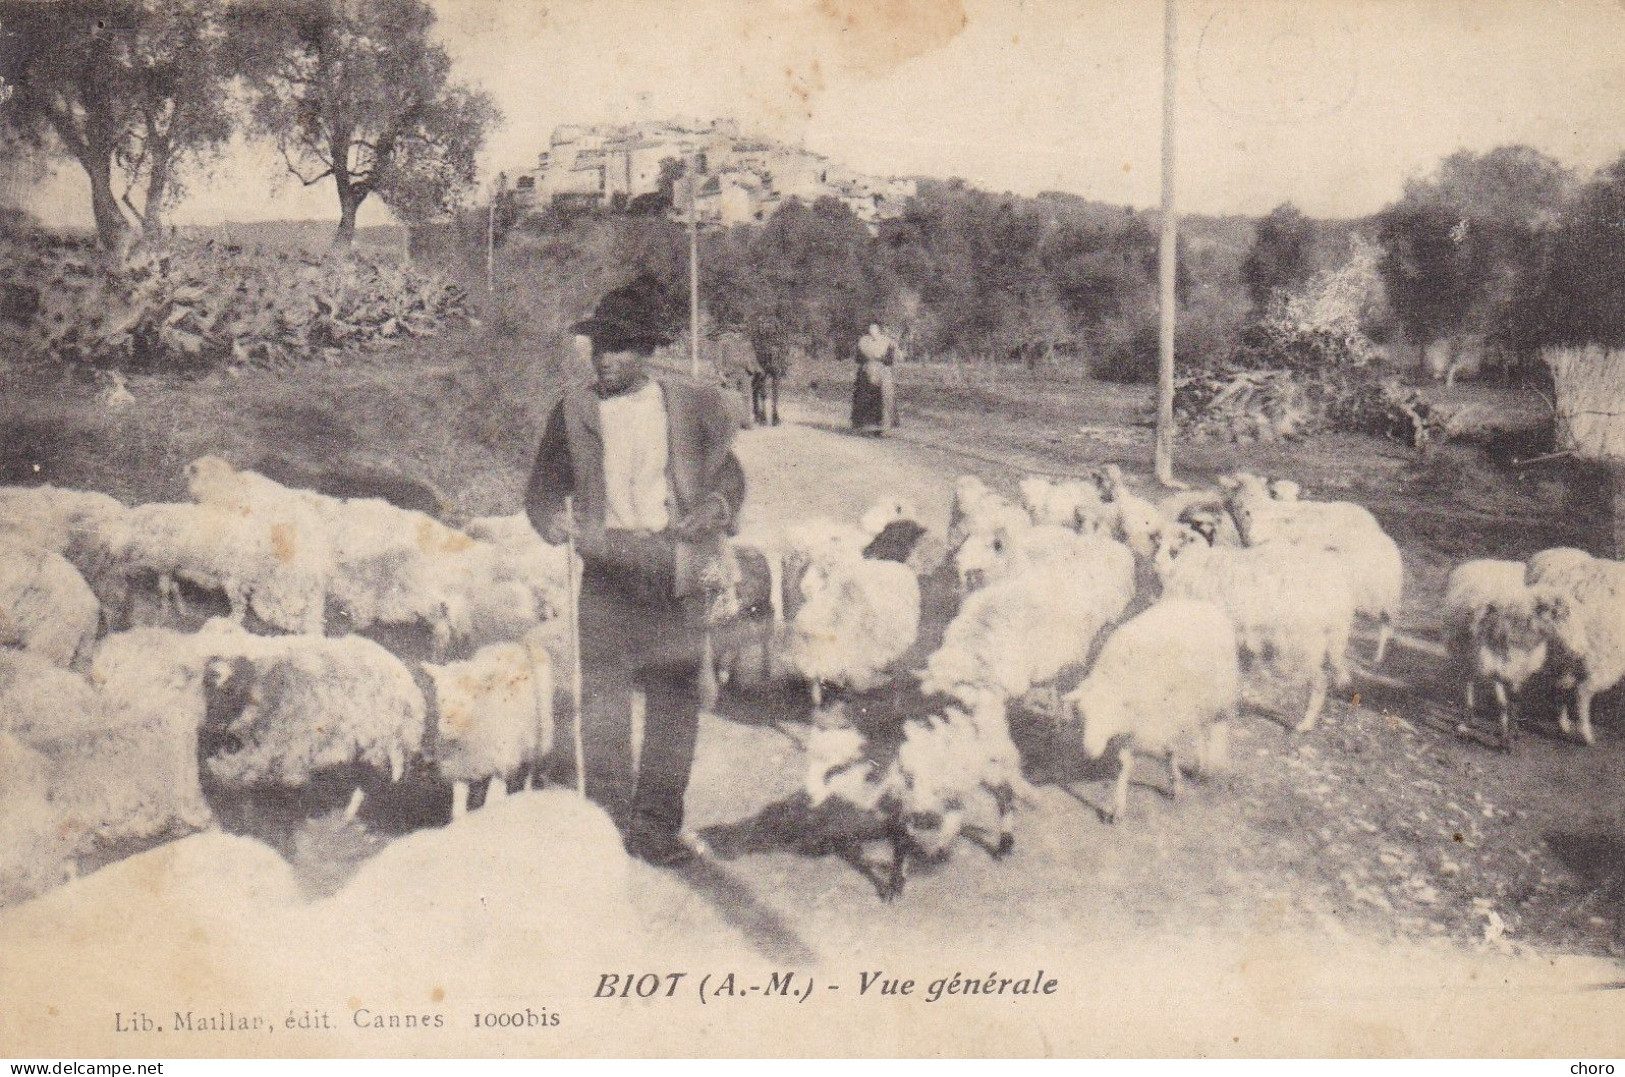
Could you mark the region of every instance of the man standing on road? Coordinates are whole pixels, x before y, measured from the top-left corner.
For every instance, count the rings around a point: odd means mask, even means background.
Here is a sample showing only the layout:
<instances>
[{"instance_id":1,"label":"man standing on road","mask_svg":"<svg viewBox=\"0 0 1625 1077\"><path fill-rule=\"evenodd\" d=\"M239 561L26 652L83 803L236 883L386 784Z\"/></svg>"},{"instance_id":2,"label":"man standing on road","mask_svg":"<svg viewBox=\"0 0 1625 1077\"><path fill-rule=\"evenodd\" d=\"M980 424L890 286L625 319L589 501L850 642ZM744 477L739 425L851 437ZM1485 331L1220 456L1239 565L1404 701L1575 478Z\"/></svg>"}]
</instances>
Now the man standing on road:
<instances>
[{"instance_id":1,"label":"man standing on road","mask_svg":"<svg viewBox=\"0 0 1625 1077\"><path fill-rule=\"evenodd\" d=\"M549 418L527 491L526 510L533 525L549 543L560 544L573 532L583 564L580 621L587 793L614 817L632 854L653 864L676 865L694 856L681 837L685 797L697 738L706 619L720 593L722 538L733 529L744 497L744 476L731 445L737 425L718 388L649 371L650 354L675 335L665 318L669 303L659 284L647 275L604 296L593 315L573 328L590 340L594 381L570 384ZM642 749L633 769L631 695L641 690L646 703ZM573 516L565 512L565 497L573 497Z\"/></svg>"}]
</instances>

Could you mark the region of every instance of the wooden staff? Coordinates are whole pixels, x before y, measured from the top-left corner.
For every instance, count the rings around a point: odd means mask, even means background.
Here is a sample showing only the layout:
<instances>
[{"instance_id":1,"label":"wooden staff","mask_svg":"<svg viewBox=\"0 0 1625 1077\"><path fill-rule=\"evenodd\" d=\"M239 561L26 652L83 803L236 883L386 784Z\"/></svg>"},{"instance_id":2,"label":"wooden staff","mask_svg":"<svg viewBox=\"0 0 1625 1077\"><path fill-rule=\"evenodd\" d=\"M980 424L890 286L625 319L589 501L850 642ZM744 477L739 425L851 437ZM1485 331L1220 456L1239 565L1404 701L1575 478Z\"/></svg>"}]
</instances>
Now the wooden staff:
<instances>
[{"instance_id":1,"label":"wooden staff","mask_svg":"<svg viewBox=\"0 0 1625 1077\"><path fill-rule=\"evenodd\" d=\"M568 630L570 639L573 746L578 794L585 799L585 764L584 760L582 672L579 603L580 599L576 574L577 561L573 507L573 496L565 499L567 542Z\"/></svg>"}]
</instances>

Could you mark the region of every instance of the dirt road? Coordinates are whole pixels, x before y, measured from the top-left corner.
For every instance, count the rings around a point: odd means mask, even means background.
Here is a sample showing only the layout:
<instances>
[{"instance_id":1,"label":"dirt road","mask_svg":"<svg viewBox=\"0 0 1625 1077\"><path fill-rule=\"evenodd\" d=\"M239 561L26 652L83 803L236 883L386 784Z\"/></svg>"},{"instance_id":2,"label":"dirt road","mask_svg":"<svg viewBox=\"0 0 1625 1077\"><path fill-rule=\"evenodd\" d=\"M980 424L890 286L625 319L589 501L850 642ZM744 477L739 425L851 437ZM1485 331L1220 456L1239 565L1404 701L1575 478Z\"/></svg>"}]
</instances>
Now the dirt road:
<instances>
[{"instance_id":1,"label":"dirt road","mask_svg":"<svg viewBox=\"0 0 1625 1077\"><path fill-rule=\"evenodd\" d=\"M798 694L754 697L705 722L690 799L691 820L713 846L715 861L685 874L683 889L659 884L645 899L680 933L721 917L766 959L841 962L965 947L1003 956L1115 941L1144 961L1164 940L1217 939L1269 949L1283 933L1305 933L1309 980L1330 978L1344 948L1381 944L1397 963L1384 976L1419 958L1427 970L1462 958L1470 965L1523 941L1517 932L1562 904L1579 931L1607 945L1617 894L1576 907L1594 883L1565 862L1562 833L1609 832L1619 824L1611 805L1574 812L1565 781L1580 768L1600 782L1620 762L1617 747L1589 753L1547 737L1526 737L1519 756L1509 759L1453 732L1456 715L1432 647L1404 647L1380 674L1364 670L1351 696L1333 702L1321 731L1290 738L1284 725L1297 698L1271 684L1252 691L1233 743L1234 771L1224 780L1188 784L1178 804L1163 795L1164 775L1148 764L1132 788L1129 819L1105 826L1096 810L1108 793L1112 767L1084 763L1031 717L1017 713L1011 723L1042 796L1020 818L1016 854L997 864L972 843L962 843L949 863L912 878L902 902L882 906L871 881L836 857L802 855L776 831L802 777L799 738L808 703ZM838 413L816 404L791 412L787 426L744 434L739 447L752 483L751 515L758 520L821 514L851 520L880 495L911 497L931 527L943 526L954 475L973 470L1008 488L1013 470L965 442L966 455L942 451L943 431L877 442L841 432ZM1354 977L1343 986L1321 985L1356 1006L1376 1001ZM1215 952L1206 941L1187 951L1203 970Z\"/></svg>"}]
</instances>

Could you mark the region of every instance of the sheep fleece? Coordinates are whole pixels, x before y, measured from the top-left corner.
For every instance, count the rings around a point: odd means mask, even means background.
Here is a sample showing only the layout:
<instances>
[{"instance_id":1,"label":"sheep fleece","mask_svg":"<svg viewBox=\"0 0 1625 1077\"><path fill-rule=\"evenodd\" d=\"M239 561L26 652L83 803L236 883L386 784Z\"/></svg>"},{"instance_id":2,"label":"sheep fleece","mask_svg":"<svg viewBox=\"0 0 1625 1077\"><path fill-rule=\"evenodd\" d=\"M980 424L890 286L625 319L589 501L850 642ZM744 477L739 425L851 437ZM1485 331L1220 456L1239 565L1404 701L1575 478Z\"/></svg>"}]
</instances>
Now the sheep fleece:
<instances>
[{"instance_id":1,"label":"sheep fleece","mask_svg":"<svg viewBox=\"0 0 1625 1077\"><path fill-rule=\"evenodd\" d=\"M1235 637L1226 613L1210 602L1171 600L1159 603L1124 624L1107 639L1087 679L1066 700L1085 721L1085 740L1096 757L1111 737L1127 733L1137 749L1153 753L1175 747L1182 738L1202 733L1212 723L1230 719L1236 705L1240 678Z\"/></svg>"},{"instance_id":2,"label":"sheep fleece","mask_svg":"<svg viewBox=\"0 0 1625 1077\"><path fill-rule=\"evenodd\" d=\"M319 769L355 762L388 770L420 747L426 715L425 700L408 670L398 659L371 641L352 636L340 638L285 637L289 644L283 648L259 647L247 654L255 677L253 700L229 727L245 745L240 752L212 756L207 763L210 772L224 782L303 784Z\"/></svg>"},{"instance_id":3,"label":"sheep fleece","mask_svg":"<svg viewBox=\"0 0 1625 1077\"><path fill-rule=\"evenodd\" d=\"M0 542L0 645L18 646L65 668L79 659L88 659L96 637L100 616L100 604L80 573L60 554L18 543Z\"/></svg>"}]
</instances>

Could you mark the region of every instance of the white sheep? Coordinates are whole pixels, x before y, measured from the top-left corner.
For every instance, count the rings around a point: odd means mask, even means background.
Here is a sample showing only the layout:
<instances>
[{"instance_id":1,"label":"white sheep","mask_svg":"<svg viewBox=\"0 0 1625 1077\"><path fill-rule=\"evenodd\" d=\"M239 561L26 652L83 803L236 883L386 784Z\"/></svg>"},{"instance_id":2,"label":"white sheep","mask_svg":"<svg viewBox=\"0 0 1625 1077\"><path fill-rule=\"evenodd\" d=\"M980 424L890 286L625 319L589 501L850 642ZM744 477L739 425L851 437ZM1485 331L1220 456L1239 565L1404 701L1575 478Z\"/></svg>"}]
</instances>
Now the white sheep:
<instances>
[{"instance_id":1,"label":"white sheep","mask_svg":"<svg viewBox=\"0 0 1625 1077\"><path fill-rule=\"evenodd\" d=\"M321 510L332 541L332 569L328 584L329 605L348 620L349 627L359 631L375 626L427 626L432 633L435 656L445 656L455 641L468 641L474 632L476 613L468 607L471 594L479 601L479 581L492 578L497 559L486 545L418 511L402 509L378 498L332 500ZM518 595L513 588L500 601L511 608ZM459 556L481 547L488 551L465 560ZM527 610L520 608L511 620L523 622Z\"/></svg>"},{"instance_id":2,"label":"white sheep","mask_svg":"<svg viewBox=\"0 0 1625 1077\"><path fill-rule=\"evenodd\" d=\"M1403 562L1398 546L1366 508L1350 502L1299 501L1297 484L1279 481L1272 483L1247 473L1222 478L1226 491L1226 502L1244 545L1255 546L1271 542L1329 551L1344 565L1355 593L1357 612L1376 622L1377 632L1373 661L1381 665L1401 606L1404 582Z\"/></svg>"},{"instance_id":3,"label":"white sheep","mask_svg":"<svg viewBox=\"0 0 1625 1077\"><path fill-rule=\"evenodd\" d=\"M795 616L803 599L803 579L812 567L849 563L861 559L863 550L873 537L855 525L826 518L812 518L792 522L779 527L765 543L760 542L763 531L753 530L739 536L747 542L758 542L762 547L776 549L780 566L778 584L782 598L782 613L786 623Z\"/></svg>"},{"instance_id":4,"label":"white sheep","mask_svg":"<svg viewBox=\"0 0 1625 1077\"><path fill-rule=\"evenodd\" d=\"M524 525L528 538L505 522L500 528L478 521L474 530L499 536L502 541L490 541L448 528L426 516L377 501L349 502L336 511L335 521L354 525L335 540L336 558L329 593L334 608L343 613L352 629L363 630L375 626L426 626L432 633L432 656L442 660L455 648L466 655L487 644L520 640L536 626L559 615L567 602L566 548L549 546ZM387 537L380 526L394 520L399 530Z\"/></svg>"},{"instance_id":5,"label":"white sheep","mask_svg":"<svg viewBox=\"0 0 1625 1077\"><path fill-rule=\"evenodd\" d=\"M1339 688L1350 682L1345 654L1355 612L1354 594L1343 567L1318 550L1269 544L1247 548L1211 547L1196 533L1182 529L1166 535L1154 562L1164 597L1212 601L1229 615L1240 651L1257 659L1273 659L1280 668L1309 681L1309 701L1295 732L1304 732L1314 728L1326 700L1328 671Z\"/></svg>"},{"instance_id":6,"label":"white sheep","mask_svg":"<svg viewBox=\"0 0 1625 1077\"><path fill-rule=\"evenodd\" d=\"M388 771L393 781L402 777L407 759L419 750L425 728L426 708L423 696L405 665L383 648L361 637L257 637L212 622L199 632L200 643L214 655L205 665L205 688L209 704L206 744L220 747L205 758L205 769L222 784L303 786L322 769L354 765ZM362 802L362 789L356 789L346 813L353 817Z\"/></svg>"},{"instance_id":7,"label":"white sheep","mask_svg":"<svg viewBox=\"0 0 1625 1077\"><path fill-rule=\"evenodd\" d=\"M42 548L65 557L82 575L102 606L103 630L113 630L127 605L128 587L123 572L110 560L108 538L130 511L120 502L103 493L47 487L0 487L0 540L9 539Z\"/></svg>"},{"instance_id":8,"label":"white sheep","mask_svg":"<svg viewBox=\"0 0 1625 1077\"><path fill-rule=\"evenodd\" d=\"M188 490L197 503L241 516L267 535L281 576L293 571L309 588L322 588L322 602L312 599L298 625L269 621L282 630L321 634L325 631L325 593L332 566L332 534L322 511L337 500L310 491L291 489L251 470L238 471L219 457L205 456L186 466L185 473Z\"/></svg>"},{"instance_id":9,"label":"white sheep","mask_svg":"<svg viewBox=\"0 0 1625 1077\"><path fill-rule=\"evenodd\" d=\"M815 707L821 704L824 684L844 685L862 692L877 687L892 664L912 646L919 630L920 592L917 576L903 564L858 558L811 565L800 582L803 600L789 627L788 656L793 668L809 682Z\"/></svg>"},{"instance_id":10,"label":"white sheep","mask_svg":"<svg viewBox=\"0 0 1625 1077\"><path fill-rule=\"evenodd\" d=\"M550 550L556 550L561 548L548 546L536 532L527 514L522 512L501 516L479 517L469 520L462 529L470 538L520 550L528 547L532 540L539 541Z\"/></svg>"},{"instance_id":11,"label":"white sheep","mask_svg":"<svg viewBox=\"0 0 1625 1077\"><path fill-rule=\"evenodd\" d=\"M786 586L793 586L797 581L791 578L790 573L795 567L814 564L824 564L861 557L862 551L875 536L862 528L848 523L822 518L813 518L784 524L780 532L778 544L783 553L786 567Z\"/></svg>"},{"instance_id":12,"label":"white sheep","mask_svg":"<svg viewBox=\"0 0 1625 1077\"><path fill-rule=\"evenodd\" d=\"M566 569L568 557L568 547L550 545L536 532L526 514L518 513L507 516L475 518L465 525L462 532L478 542L487 544L495 551L494 568L497 580L523 582L534 590L544 618L557 616L567 601Z\"/></svg>"},{"instance_id":13,"label":"white sheep","mask_svg":"<svg viewBox=\"0 0 1625 1077\"><path fill-rule=\"evenodd\" d=\"M982 693L992 691L1004 700L1020 696L1039 685L1051 685L1066 668L1086 661L1101 630L1119 618L1134 595L1133 562L1125 550L1121 556L1096 562L1086 570L1076 562L1064 561L1042 566L971 592L945 631L942 645L929 658L920 679L922 690L928 694L945 693L971 705Z\"/></svg>"},{"instance_id":14,"label":"white sheep","mask_svg":"<svg viewBox=\"0 0 1625 1077\"><path fill-rule=\"evenodd\" d=\"M1031 800L1036 795L1021 772L1019 755L1008 733L1002 699L984 692L969 709L950 705L940 713L903 722L899 736L873 741L855 727L841 704L821 711L807 742L807 770L803 786L814 809L834 799L868 814L881 814L893 853L889 876L880 889L882 900L894 900L905 888L908 858L916 852L930 859L944 856L967 829L967 808L982 793L991 798L997 813L999 839L989 852L999 860L1014 850L1012 814L1016 798Z\"/></svg>"},{"instance_id":15,"label":"white sheep","mask_svg":"<svg viewBox=\"0 0 1625 1077\"><path fill-rule=\"evenodd\" d=\"M1125 568L1132 573L1134 569L1133 556L1125 545L1102 534L1082 534L1062 526L1021 524L1013 527L1006 524L967 538L955 554L956 568L969 585L981 585L1012 577L1041 566L1071 561L1087 572L1090 566L1106 565L1113 574Z\"/></svg>"},{"instance_id":16,"label":"white sheep","mask_svg":"<svg viewBox=\"0 0 1625 1077\"><path fill-rule=\"evenodd\" d=\"M998 543L1000 536L1007 537L1021 533L1035 526L1024 509L1003 503L986 507L976 516L967 520L958 537L958 542L949 543L961 593L968 593L982 582L974 575L977 563L986 559L986 555L976 548Z\"/></svg>"},{"instance_id":17,"label":"white sheep","mask_svg":"<svg viewBox=\"0 0 1625 1077\"><path fill-rule=\"evenodd\" d=\"M1109 504L1112 514L1108 525L1111 536L1126 545L1135 556L1138 565L1149 567L1154 557L1162 536L1170 525L1156 505L1129 490L1120 484L1115 489Z\"/></svg>"},{"instance_id":18,"label":"white sheep","mask_svg":"<svg viewBox=\"0 0 1625 1077\"><path fill-rule=\"evenodd\" d=\"M0 647L19 647L65 668L82 668L88 663L98 632L102 607L87 582L61 554L17 541L0 538Z\"/></svg>"},{"instance_id":19,"label":"white sheep","mask_svg":"<svg viewBox=\"0 0 1625 1077\"><path fill-rule=\"evenodd\" d=\"M275 520L214 505L157 503L138 506L109 528L106 536L110 558L127 580L146 571L157 575L162 599L181 606L177 581L185 580L205 589L224 592L234 619L240 623L250 610L267 624L283 631L319 634L323 631L327 561L317 546L298 539Z\"/></svg>"},{"instance_id":20,"label":"white sheep","mask_svg":"<svg viewBox=\"0 0 1625 1077\"><path fill-rule=\"evenodd\" d=\"M760 675L765 679L773 674L775 654L810 593L805 583L812 571L852 565L864 559L894 561L907 567L918 577L939 568L943 555L942 545L914 521L914 507L906 499L894 498L878 502L867 510L858 526L821 517L783 525L750 527L728 540L725 553L732 561L727 574L738 587L735 605L742 615L724 631L713 632L715 683L724 683L739 669L746 654L760 653ZM824 586L821 577L813 589ZM899 548L906 538L907 551Z\"/></svg>"},{"instance_id":21,"label":"white sheep","mask_svg":"<svg viewBox=\"0 0 1625 1077\"><path fill-rule=\"evenodd\" d=\"M1221 477L1220 482L1226 507L1233 517L1243 542L1249 545L1272 539L1302 541L1346 534L1383 530L1374 515L1362 506L1351 502L1322 502L1301 500L1298 484L1280 480L1269 480L1246 472Z\"/></svg>"},{"instance_id":22,"label":"white sheep","mask_svg":"<svg viewBox=\"0 0 1625 1077\"><path fill-rule=\"evenodd\" d=\"M442 779L453 782L453 818L460 818L466 811L470 783L489 779L487 798L499 794L507 779L530 767L533 775L554 744L554 680L551 660L540 639L486 645L466 661L443 664L423 663L421 669L433 687L428 701L434 724L432 758Z\"/></svg>"},{"instance_id":23,"label":"white sheep","mask_svg":"<svg viewBox=\"0 0 1625 1077\"><path fill-rule=\"evenodd\" d=\"M0 801L0 875L0 906L34 896L72 876L71 854L49 799L54 782L52 765L44 755L0 727Z\"/></svg>"},{"instance_id":24,"label":"white sheep","mask_svg":"<svg viewBox=\"0 0 1625 1077\"><path fill-rule=\"evenodd\" d=\"M0 729L41 756L48 765L47 807L55 823L58 854L67 858L94 853L132 841L145 841L203 827L211 819L197 776L197 739L202 700L177 699L164 682L177 653L172 639L160 650L143 649L134 659L120 634L108 638L98 650L90 681L21 652L0 652Z\"/></svg>"},{"instance_id":25,"label":"white sheep","mask_svg":"<svg viewBox=\"0 0 1625 1077\"><path fill-rule=\"evenodd\" d=\"M912 506L901 498L877 503L865 512L863 523L858 526L822 517L800 520L780 525L759 525L745 529L726 541L728 553L734 560L730 577L749 584L750 594L740 596L739 604L751 625L757 628L755 643L760 645L763 676L771 675L774 651L806 599L805 581L812 568L856 563L888 525L912 512ZM736 664L739 649L752 645L749 632L735 632L713 657L722 671ZM758 595L760 580L765 570L765 595Z\"/></svg>"},{"instance_id":26,"label":"white sheep","mask_svg":"<svg viewBox=\"0 0 1625 1077\"><path fill-rule=\"evenodd\" d=\"M183 473L188 492L198 504L208 504L245 513L273 513L279 516L290 515L293 525L319 531L324 528L320 521L306 521L322 502L334 500L313 491L290 488L254 471L237 469L220 457L209 455L194 460L184 468Z\"/></svg>"},{"instance_id":27,"label":"white sheep","mask_svg":"<svg viewBox=\"0 0 1625 1077\"><path fill-rule=\"evenodd\" d=\"M1115 740L1120 768L1107 821L1116 822L1125 811L1132 756L1137 753L1164 757L1170 776L1170 796L1177 797L1180 784L1179 753L1194 741L1204 771L1216 770L1223 764L1228 724L1235 717L1239 688L1238 648L1228 615L1211 602L1172 599L1159 602L1109 634L1087 678L1064 699L1064 715L1083 723L1082 744L1088 758L1099 758Z\"/></svg>"},{"instance_id":28,"label":"white sheep","mask_svg":"<svg viewBox=\"0 0 1625 1077\"><path fill-rule=\"evenodd\" d=\"M98 695L103 730L87 733L82 755L94 769L82 785L80 800L98 832L106 839L145 839L207 827L212 816L200 785L198 763L199 732L205 718L200 659L192 646L193 636L159 629L135 629L103 638L92 663L89 678Z\"/></svg>"},{"instance_id":29,"label":"white sheep","mask_svg":"<svg viewBox=\"0 0 1625 1077\"><path fill-rule=\"evenodd\" d=\"M0 727L30 744L79 729L94 726L100 722L101 708L95 691L86 679L38 655L23 651L0 649Z\"/></svg>"},{"instance_id":30,"label":"white sheep","mask_svg":"<svg viewBox=\"0 0 1625 1077\"><path fill-rule=\"evenodd\" d=\"M1091 481L1075 480L1055 480L1031 474L1019 481L1018 488L1022 504L1035 525L1064 527L1075 531L1090 532L1101 530L1109 515L1097 484Z\"/></svg>"},{"instance_id":31,"label":"white sheep","mask_svg":"<svg viewBox=\"0 0 1625 1077\"><path fill-rule=\"evenodd\" d=\"M1518 639L1519 625L1529 625L1534 609L1530 589L1524 581L1525 563L1480 558L1458 565L1448 576L1442 614L1444 637L1452 671L1461 677L1469 717L1476 711L1478 685L1489 682L1498 703L1503 747L1510 748L1511 721L1509 691L1515 695L1530 676L1537 672L1545 659L1544 641L1532 634L1525 640ZM1540 665L1526 669L1538 646Z\"/></svg>"},{"instance_id":32,"label":"white sheep","mask_svg":"<svg viewBox=\"0 0 1625 1077\"><path fill-rule=\"evenodd\" d=\"M1591 556L1580 550L1561 548L1537 553L1528 562L1525 580L1537 590L1536 616L1550 640L1561 648L1564 661L1564 684L1573 684L1573 717L1577 719L1579 736L1588 745L1594 744L1590 706L1595 695L1609 690L1625 678L1625 563ZM1558 718L1562 733L1571 734L1570 708L1566 703Z\"/></svg>"},{"instance_id":33,"label":"white sheep","mask_svg":"<svg viewBox=\"0 0 1625 1077\"><path fill-rule=\"evenodd\" d=\"M1035 524L1063 526L1085 534L1101 533L1127 544L1141 565L1149 565L1165 523L1157 506L1133 493L1126 485L1120 467L1107 465L1091 473L1089 480L1053 480L1031 475L1020 484L1023 502Z\"/></svg>"},{"instance_id":34,"label":"white sheep","mask_svg":"<svg viewBox=\"0 0 1625 1077\"><path fill-rule=\"evenodd\" d=\"M425 558L426 572L419 576L422 586L440 595L443 607L456 613L446 622L452 639L470 652L489 643L517 641L542 622L554 618L564 609L568 598L563 577L538 579L507 551L489 542L477 541L471 546Z\"/></svg>"},{"instance_id":35,"label":"white sheep","mask_svg":"<svg viewBox=\"0 0 1625 1077\"><path fill-rule=\"evenodd\" d=\"M120 501L106 494L44 485L35 487L0 487L0 535L8 535L74 559L72 552L81 531L121 517L127 509Z\"/></svg>"},{"instance_id":36,"label":"white sheep","mask_svg":"<svg viewBox=\"0 0 1625 1077\"><path fill-rule=\"evenodd\" d=\"M950 512L950 520L947 535L947 546L953 551L971 534L978 532L989 520L1011 509L1021 510L990 489L979 477L965 474L956 481Z\"/></svg>"},{"instance_id":37,"label":"white sheep","mask_svg":"<svg viewBox=\"0 0 1625 1077\"><path fill-rule=\"evenodd\" d=\"M1487 559L1475 559L1456 566L1447 579L1442 614L1446 643L1454 651L1471 637L1473 624L1490 604L1524 596L1528 590L1525 581L1526 566L1524 562Z\"/></svg>"}]
</instances>

